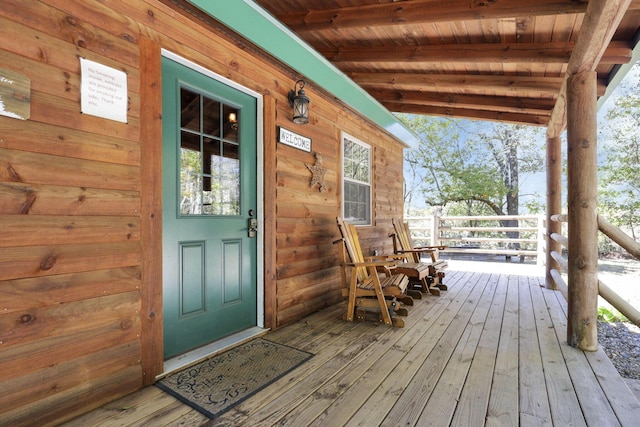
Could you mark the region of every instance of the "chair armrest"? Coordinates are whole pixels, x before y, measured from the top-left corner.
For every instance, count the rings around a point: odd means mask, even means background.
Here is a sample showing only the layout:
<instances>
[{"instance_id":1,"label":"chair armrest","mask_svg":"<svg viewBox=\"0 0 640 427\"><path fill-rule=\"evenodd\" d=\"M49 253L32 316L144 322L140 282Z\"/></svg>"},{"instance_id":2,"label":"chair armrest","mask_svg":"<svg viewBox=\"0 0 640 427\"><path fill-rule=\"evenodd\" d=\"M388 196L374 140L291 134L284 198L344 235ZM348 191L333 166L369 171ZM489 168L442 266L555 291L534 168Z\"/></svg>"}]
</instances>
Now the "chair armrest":
<instances>
[{"instance_id":1,"label":"chair armrest","mask_svg":"<svg viewBox=\"0 0 640 427\"><path fill-rule=\"evenodd\" d=\"M391 255L386 255L368 256L364 257L365 261L373 262L375 261L384 262L394 260L400 260L406 258L402 255L397 254L393 254Z\"/></svg>"},{"instance_id":2,"label":"chair armrest","mask_svg":"<svg viewBox=\"0 0 640 427\"><path fill-rule=\"evenodd\" d=\"M447 246L439 245L441 246L427 246L415 247L414 250L432 250L430 251L439 250L446 250Z\"/></svg>"},{"instance_id":3,"label":"chair armrest","mask_svg":"<svg viewBox=\"0 0 640 427\"><path fill-rule=\"evenodd\" d=\"M399 250L396 252L400 254L405 253L430 253L435 252L435 249L431 249L425 248L426 249L419 248L415 248L411 250Z\"/></svg>"},{"instance_id":4,"label":"chair armrest","mask_svg":"<svg viewBox=\"0 0 640 427\"><path fill-rule=\"evenodd\" d=\"M394 267L398 264L394 261L367 261L363 262L356 262L358 263L350 262L346 263L342 263L340 264L344 266L357 267Z\"/></svg>"}]
</instances>

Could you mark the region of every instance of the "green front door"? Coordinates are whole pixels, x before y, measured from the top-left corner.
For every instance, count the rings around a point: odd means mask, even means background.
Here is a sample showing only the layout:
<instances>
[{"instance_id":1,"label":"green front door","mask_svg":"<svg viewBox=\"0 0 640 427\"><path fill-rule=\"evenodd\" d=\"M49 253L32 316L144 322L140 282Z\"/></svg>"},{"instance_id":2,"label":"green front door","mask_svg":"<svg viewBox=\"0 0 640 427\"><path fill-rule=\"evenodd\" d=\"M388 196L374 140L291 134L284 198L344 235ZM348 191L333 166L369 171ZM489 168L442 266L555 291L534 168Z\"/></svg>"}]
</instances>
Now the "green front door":
<instances>
[{"instance_id":1,"label":"green front door","mask_svg":"<svg viewBox=\"0 0 640 427\"><path fill-rule=\"evenodd\" d=\"M167 58L163 58L163 292L164 318L164 355L167 359L257 324L256 232L252 230L256 216L256 143L257 135L256 98Z\"/></svg>"}]
</instances>

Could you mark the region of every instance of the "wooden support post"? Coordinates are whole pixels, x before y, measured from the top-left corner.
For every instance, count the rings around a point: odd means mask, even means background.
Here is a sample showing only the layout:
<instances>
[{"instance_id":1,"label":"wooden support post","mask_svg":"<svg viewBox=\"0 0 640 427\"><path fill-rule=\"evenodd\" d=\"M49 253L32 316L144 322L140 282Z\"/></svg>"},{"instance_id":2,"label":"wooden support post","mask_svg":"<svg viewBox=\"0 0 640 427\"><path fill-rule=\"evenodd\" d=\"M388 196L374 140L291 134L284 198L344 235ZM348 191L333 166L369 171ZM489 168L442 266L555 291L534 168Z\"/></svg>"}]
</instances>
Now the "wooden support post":
<instances>
[{"instance_id":1,"label":"wooden support post","mask_svg":"<svg viewBox=\"0 0 640 427\"><path fill-rule=\"evenodd\" d=\"M561 139L557 136L549 137L548 135L546 149L546 165L547 171L546 180L547 192L546 197L547 201L547 205L546 264L546 287L550 289L556 289L555 282L551 274L551 269L560 270L559 266L551 254L554 251L561 253L562 249L562 245L551 238L552 233L562 234L562 223L550 220L552 215L561 214L562 206L562 158Z\"/></svg>"},{"instance_id":2,"label":"wooden support post","mask_svg":"<svg viewBox=\"0 0 640 427\"><path fill-rule=\"evenodd\" d=\"M597 96L596 92L597 76L596 71L583 71L567 77L567 137L568 143L567 156L568 188L568 307L567 340L570 345L589 351L596 351L598 347L597 332L597 306L598 290L597 267L598 248L597 201Z\"/></svg>"},{"instance_id":3,"label":"wooden support post","mask_svg":"<svg viewBox=\"0 0 640 427\"><path fill-rule=\"evenodd\" d=\"M277 227L276 214L276 191L277 175L276 156L277 102L273 96L265 95L264 100L263 124L264 132L263 144L264 174L264 270L264 328L274 329L278 327L277 310L277 263L276 256L277 252L276 231Z\"/></svg>"},{"instance_id":4,"label":"wooden support post","mask_svg":"<svg viewBox=\"0 0 640 427\"><path fill-rule=\"evenodd\" d=\"M140 214L141 222L142 286L140 290L141 300L141 310L140 314L141 324L141 352L140 361L143 373L142 385L154 384L157 375L164 371L163 352L163 291L162 268L162 184L161 180L162 162L162 135L161 48L155 41L145 37L140 37L138 42L140 51L140 72L145 76L140 87L140 139L141 161L140 169L141 179L141 201Z\"/></svg>"}]
</instances>

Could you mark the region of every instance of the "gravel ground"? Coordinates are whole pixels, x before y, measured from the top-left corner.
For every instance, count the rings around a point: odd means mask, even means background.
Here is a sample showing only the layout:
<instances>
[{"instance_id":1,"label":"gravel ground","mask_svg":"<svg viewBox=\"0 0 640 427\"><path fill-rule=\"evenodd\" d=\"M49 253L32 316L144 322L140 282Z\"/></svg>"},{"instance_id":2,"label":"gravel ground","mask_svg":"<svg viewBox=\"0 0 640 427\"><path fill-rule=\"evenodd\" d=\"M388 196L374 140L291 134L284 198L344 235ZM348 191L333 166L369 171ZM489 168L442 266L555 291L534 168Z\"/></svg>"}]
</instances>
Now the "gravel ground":
<instances>
[{"instance_id":1,"label":"gravel ground","mask_svg":"<svg viewBox=\"0 0 640 427\"><path fill-rule=\"evenodd\" d=\"M614 323L598 322L598 339L600 344L622 377L633 379L640 380L640 328L630 323Z\"/></svg>"},{"instance_id":2,"label":"gravel ground","mask_svg":"<svg viewBox=\"0 0 640 427\"><path fill-rule=\"evenodd\" d=\"M613 323L599 322L598 327L599 342L602 347L617 369L624 378L636 380L636 384L640 378L640 328L631 323ZM640 281L640 261L629 259L610 257L612 258L599 260L599 279L611 287L634 307L640 308L640 289L638 285ZM599 306L616 311L613 307L601 298L599 298Z\"/></svg>"}]
</instances>

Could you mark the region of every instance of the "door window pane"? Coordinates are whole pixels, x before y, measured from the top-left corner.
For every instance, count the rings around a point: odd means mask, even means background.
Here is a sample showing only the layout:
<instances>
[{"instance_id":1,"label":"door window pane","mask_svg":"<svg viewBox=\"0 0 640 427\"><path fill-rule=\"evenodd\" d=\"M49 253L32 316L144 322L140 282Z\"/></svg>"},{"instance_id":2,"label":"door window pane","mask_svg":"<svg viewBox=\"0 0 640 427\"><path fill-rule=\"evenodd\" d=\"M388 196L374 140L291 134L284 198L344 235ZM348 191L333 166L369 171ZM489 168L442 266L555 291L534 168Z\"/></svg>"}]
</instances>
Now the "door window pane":
<instances>
[{"instance_id":1,"label":"door window pane","mask_svg":"<svg viewBox=\"0 0 640 427\"><path fill-rule=\"evenodd\" d=\"M203 124L202 133L216 137L221 137L221 129L220 110L221 104L219 101L206 97L202 97L203 108Z\"/></svg>"},{"instance_id":2,"label":"door window pane","mask_svg":"<svg viewBox=\"0 0 640 427\"><path fill-rule=\"evenodd\" d=\"M223 215L236 216L240 214L240 167L238 130L240 111L234 107L186 88L181 88L181 107L180 176L180 215Z\"/></svg>"},{"instance_id":3,"label":"door window pane","mask_svg":"<svg viewBox=\"0 0 640 427\"><path fill-rule=\"evenodd\" d=\"M226 141L238 142L238 125L240 118L240 111L232 106L223 105L223 116L225 120L225 123L223 127L223 136Z\"/></svg>"},{"instance_id":4,"label":"door window pane","mask_svg":"<svg viewBox=\"0 0 640 427\"><path fill-rule=\"evenodd\" d=\"M200 95L194 92L183 88L181 91L181 116L180 120L182 129L188 129L197 132L200 130L200 119L201 115L200 110Z\"/></svg>"}]
</instances>

